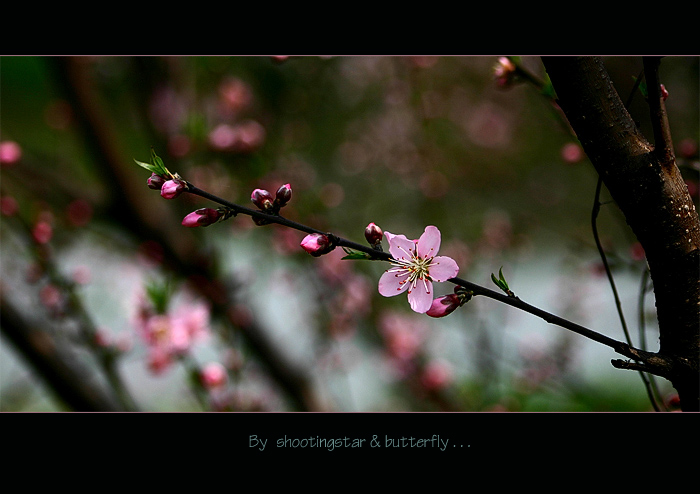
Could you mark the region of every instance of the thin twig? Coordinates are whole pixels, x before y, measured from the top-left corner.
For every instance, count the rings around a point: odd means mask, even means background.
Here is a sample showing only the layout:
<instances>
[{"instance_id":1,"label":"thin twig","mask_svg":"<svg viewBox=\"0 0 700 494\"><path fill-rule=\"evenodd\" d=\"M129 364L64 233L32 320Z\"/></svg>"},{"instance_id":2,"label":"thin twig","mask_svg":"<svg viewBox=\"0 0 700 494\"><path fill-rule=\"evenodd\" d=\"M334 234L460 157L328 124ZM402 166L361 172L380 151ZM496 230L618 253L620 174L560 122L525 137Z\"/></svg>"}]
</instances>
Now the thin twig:
<instances>
[{"instance_id":1,"label":"thin twig","mask_svg":"<svg viewBox=\"0 0 700 494\"><path fill-rule=\"evenodd\" d=\"M667 166L675 162L675 158L670 128L663 98L661 94L660 84L658 74L658 70L660 63L660 57L644 57L643 61L648 94L647 98L649 106L652 126L654 137L654 152L659 159L662 165Z\"/></svg>"},{"instance_id":2,"label":"thin twig","mask_svg":"<svg viewBox=\"0 0 700 494\"><path fill-rule=\"evenodd\" d=\"M630 358L638 358L646 353L633 348L631 344L618 341L526 303L517 297L507 295L456 277L445 281L464 287L474 295L480 295L503 303L524 311L541 318L547 322L567 329L612 348L616 352ZM309 234L319 233L328 236L334 245L348 248L369 254L368 259L375 260L390 261L393 257L388 253L376 250L369 246L357 243L285 218L277 214L270 214L235 204L207 192L187 182L186 192L205 198L229 208L236 214L245 214L257 219L262 219L268 222L288 227Z\"/></svg>"}]
</instances>

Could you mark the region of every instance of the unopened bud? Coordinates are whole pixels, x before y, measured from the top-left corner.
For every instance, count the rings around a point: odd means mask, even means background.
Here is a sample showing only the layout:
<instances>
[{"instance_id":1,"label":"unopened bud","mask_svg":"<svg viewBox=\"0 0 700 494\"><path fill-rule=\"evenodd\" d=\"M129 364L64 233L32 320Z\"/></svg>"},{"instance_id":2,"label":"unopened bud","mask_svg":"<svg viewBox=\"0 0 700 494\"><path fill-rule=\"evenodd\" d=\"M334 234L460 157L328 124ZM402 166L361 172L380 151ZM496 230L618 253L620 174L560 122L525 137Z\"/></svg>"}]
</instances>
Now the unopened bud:
<instances>
[{"instance_id":1,"label":"unopened bud","mask_svg":"<svg viewBox=\"0 0 700 494\"><path fill-rule=\"evenodd\" d=\"M147 183L148 187L155 190L161 190L162 187L165 182L165 180L160 176L154 173L148 178Z\"/></svg>"},{"instance_id":2,"label":"unopened bud","mask_svg":"<svg viewBox=\"0 0 700 494\"><path fill-rule=\"evenodd\" d=\"M269 191L262 189L255 189L251 195L251 200L260 210L265 211L271 209L273 206L274 199Z\"/></svg>"},{"instance_id":3,"label":"unopened bud","mask_svg":"<svg viewBox=\"0 0 700 494\"><path fill-rule=\"evenodd\" d=\"M173 199L177 197L186 189L186 185L184 181L179 179L172 179L164 182L161 189L161 197L168 199Z\"/></svg>"},{"instance_id":4,"label":"unopened bud","mask_svg":"<svg viewBox=\"0 0 700 494\"><path fill-rule=\"evenodd\" d=\"M221 364L214 362L206 365L201 371L200 377L203 386L208 389L219 387L225 384L227 380L227 373L225 368Z\"/></svg>"},{"instance_id":5,"label":"unopened bud","mask_svg":"<svg viewBox=\"0 0 700 494\"><path fill-rule=\"evenodd\" d=\"M443 317L448 315L458 308L461 304L460 297L456 294L451 294L434 299L430 308L426 313L430 317L438 318Z\"/></svg>"},{"instance_id":6,"label":"unopened bud","mask_svg":"<svg viewBox=\"0 0 700 494\"><path fill-rule=\"evenodd\" d=\"M305 237L300 244L303 249L311 255L315 257L318 257L329 252L333 249L329 238L325 235L314 233L315 234L310 234Z\"/></svg>"},{"instance_id":7,"label":"unopened bud","mask_svg":"<svg viewBox=\"0 0 700 494\"><path fill-rule=\"evenodd\" d=\"M381 241L383 237L383 232L381 228L372 222L366 227L365 232L365 237L369 244L373 246L378 245Z\"/></svg>"},{"instance_id":8,"label":"unopened bud","mask_svg":"<svg viewBox=\"0 0 700 494\"><path fill-rule=\"evenodd\" d=\"M196 227L200 226L205 227L217 222L223 214L217 210L210 208L201 208L187 215L182 221L182 225L188 227Z\"/></svg>"},{"instance_id":9,"label":"unopened bud","mask_svg":"<svg viewBox=\"0 0 700 494\"><path fill-rule=\"evenodd\" d=\"M277 190L275 202L278 207L284 207L288 203L292 196L292 191L291 186L288 182L287 184L283 185Z\"/></svg>"},{"instance_id":10,"label":"unopened bud","mask_svg":"<svg viewBox=\"0 0 700 494\"><path fill-rule=\"evenodd\" d=\"M514 82L517 70L517 68L509 58L505 57L500 57L494 69L494 78L498 86L502 88L507 88Z\"/></svg>"}]
</instances>

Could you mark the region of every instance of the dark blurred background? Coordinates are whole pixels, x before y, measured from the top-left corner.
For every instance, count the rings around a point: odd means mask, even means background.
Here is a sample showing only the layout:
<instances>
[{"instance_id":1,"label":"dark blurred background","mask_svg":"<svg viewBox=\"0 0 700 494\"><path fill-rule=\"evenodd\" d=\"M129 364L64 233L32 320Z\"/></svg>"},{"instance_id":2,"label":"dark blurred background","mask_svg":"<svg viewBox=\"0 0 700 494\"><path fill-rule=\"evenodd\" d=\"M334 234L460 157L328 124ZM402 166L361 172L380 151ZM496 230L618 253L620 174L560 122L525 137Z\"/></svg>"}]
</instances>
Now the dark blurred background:
<instances>
[{"instance_id":1,"label":"dark blurred background","mask_svg":"<svg viewBox=\"0 0 700 494\"><path fill-rule=\"evenodd\" d=\"M304 234L272 225L259 227L243 215L206 228L187 229L179 223L188 212L214 204L187 194L169 201L145 185L150 174L133 161L149 161L152 146L168 167L196 186L249 208L252 189L292 184L293 198L281 213L293 220L361 242L367 223L416 239L429 224L442 231L441 253L457 260L462 278L486 286L501 267L512 289L525 301L619 340L624 335L591 233L591 214L597 177L553 102L528 83L500 86L493 76L499 57L271 57L40 57L4 56L0 58L0 128L3 331L0 352L0 410L41 411L86 408L156 411L244 410L423 411L563 411L652 410L640 375L611 368L611 350L494 301L477 298L442 320L411 312L405 297L382 298L376 288L385 264L342 260L341 250L313 259L298 246ZM605 190L598 225L636 344L658 349L653 293L644 291L645 258ZM665 57L661 65L661 80L670 94L666 102L678 160L692 195L698 200L698 57ZM641 57L607 57L604 61L623 100L627 100L642 69ZM628 108L642 130L650 136L645 98L637 91ZM522 66L540 81L546 77L538 57L523 57ZM664 381L656 382L669 410L673 408L673 388ZM451 284L437 285L438 295L452 292Z\"/></svg>"}]
</instances>

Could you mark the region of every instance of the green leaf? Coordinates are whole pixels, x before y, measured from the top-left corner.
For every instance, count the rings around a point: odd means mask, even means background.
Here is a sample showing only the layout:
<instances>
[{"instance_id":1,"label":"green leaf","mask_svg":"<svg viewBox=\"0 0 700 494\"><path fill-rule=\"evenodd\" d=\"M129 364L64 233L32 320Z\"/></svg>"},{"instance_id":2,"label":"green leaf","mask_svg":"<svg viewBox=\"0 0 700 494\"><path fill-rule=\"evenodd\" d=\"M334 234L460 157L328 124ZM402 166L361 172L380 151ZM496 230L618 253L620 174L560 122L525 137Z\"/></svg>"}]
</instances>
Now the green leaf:
<instances>
[{"instance_id":1,"label":"green leaf","mask_svg":"<svg viewBox=\"0 0 700 494\"><path fill-rule=\"evenodd\" d=\"M153 280L146 284L145 288L147 297L153 306L156 313L161 314L166 313L173 290L173 288L167 279L161 282Z\"/></svg>"},{"instance_id":2,"label":"green leaf","mask_svg":"<svg viewBox=\"0 0 700 494\"><path fill-rule=\"evenodd\" d=\"M135 159L134 160L138 165L155 174L165 178L170 178L174 176L165 166L161 158L156 154L154 149L151 147L151 162L150 164L139 161Z\"/></svg>"},{"instance_id":3,"label":"green leaf","mask_svg":"<svg viewBox=\"0 0 700 494\"><path fill-rule=\"evenodd\" d=\"M503 275L502 270L502 266L499 270L499 279L502 283L505 288L508 289L509 289L509 287Z\"/></svg>"},{"instance_id":4,"label":"green leaf","mask_svg":"<svg viewBox=\"0 0 700 494\"><path fill-rule=\"evenodd\" d=\"M507 282L504 277L502 271L502 266L499 270L499 278L497 279L495 275L491 272L491 278L494 283L495 284L503 291L510 295L513 292L511 292Z\"/></svg>"},{"instance_id":5,"label":"green leaf","mask_svg":"<svg viewBox=\"0 0 700 494\"><path fill-rule=\"evenodd\" d=\"M158 169L154 166L134 159L135 162L140 166L153 173L159 174L158 173Z\"/></svg>"},{"instance_id":6,"label":"green leaf","mask_svg":"<svg viewBox=\"0 0 700 494\"><path fill-rule=\"evenodd\" d=\"M373 258L369 254L361 252L354 251L350 249L343 247L343 249L348 255L344 256L341 260L368 260Z\"/></svg>"}]
</instances>

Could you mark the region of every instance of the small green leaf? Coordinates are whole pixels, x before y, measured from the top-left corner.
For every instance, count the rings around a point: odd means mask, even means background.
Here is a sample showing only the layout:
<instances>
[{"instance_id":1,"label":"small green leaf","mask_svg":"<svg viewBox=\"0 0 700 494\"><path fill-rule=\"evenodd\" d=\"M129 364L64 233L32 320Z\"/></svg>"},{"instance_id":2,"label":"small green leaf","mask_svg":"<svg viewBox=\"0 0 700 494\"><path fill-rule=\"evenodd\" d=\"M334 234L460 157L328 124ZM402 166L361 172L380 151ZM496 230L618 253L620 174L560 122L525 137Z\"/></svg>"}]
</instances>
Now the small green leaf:
<instances>
[{"instance_id":1,"label":"small green leaf","mask_svg":"<svg viewBox=\"0 0 700 494\"><path fill-rule=\"evenodd\" d=\"M150 164L139 161L135 159L134 160L138 165L155 174L165 178L172 178L173 174L166 168L161 158L156 154L154 149L151 147L151 162Z\"/></svg>"},{"instance_id":2,"label":"small green leaf","mask_svg":"<svg viewBox=\"0 0 700 494\"><path fill-rule=\"evenodd\" d=\"M350 249L343 247L343 249L348 255L344 256L341 260L368 260L373 258L369 254L361 252L354 251Z\"/></svg>"},{"instance_id":3,"label":"small green leaf","mask_svg":"<svg viewBox=\"0 0 700 494\"><path fill-rule=\"evenodd\" d=\"M512 293L509 287L507 282L504 277L502 271L502 266L499 270L499 279L491 272L491 278L494 283L503 291L510 296Z\"/></svg>"},{"instance_id":4,"label":"small green leaf","mask_svg":"<svg viewBox=\"0 0 700 494\"><path fill-rule=\"evenodd\" d=\"M153 173L157 173L157 168L150 164L145 163L134 159L135 162L140 166Z\"/></svg>"},{"instance_id":5,"label":"small green leaf","mask_svg":"<svg viewBox=\"0 0 700 494\"><path fill-rule=\"evenodd\" d=\"M506 290L510 289L503 275L502 270L502 266L499 270L499 279L502 283Z\"/></svg>"},{"instance_id":6,"label":"small green leaf","mask_svg":"<svg viewBox=\"0 0 700 494\"><path fill-rule=\"evenodd\" d=\"M160 282L153 280L146 284L145 289L147 298L153 306L156 313L160 314L164 314L167 310L173 289L168 280Z\"/></svg>"}]
</instances>

